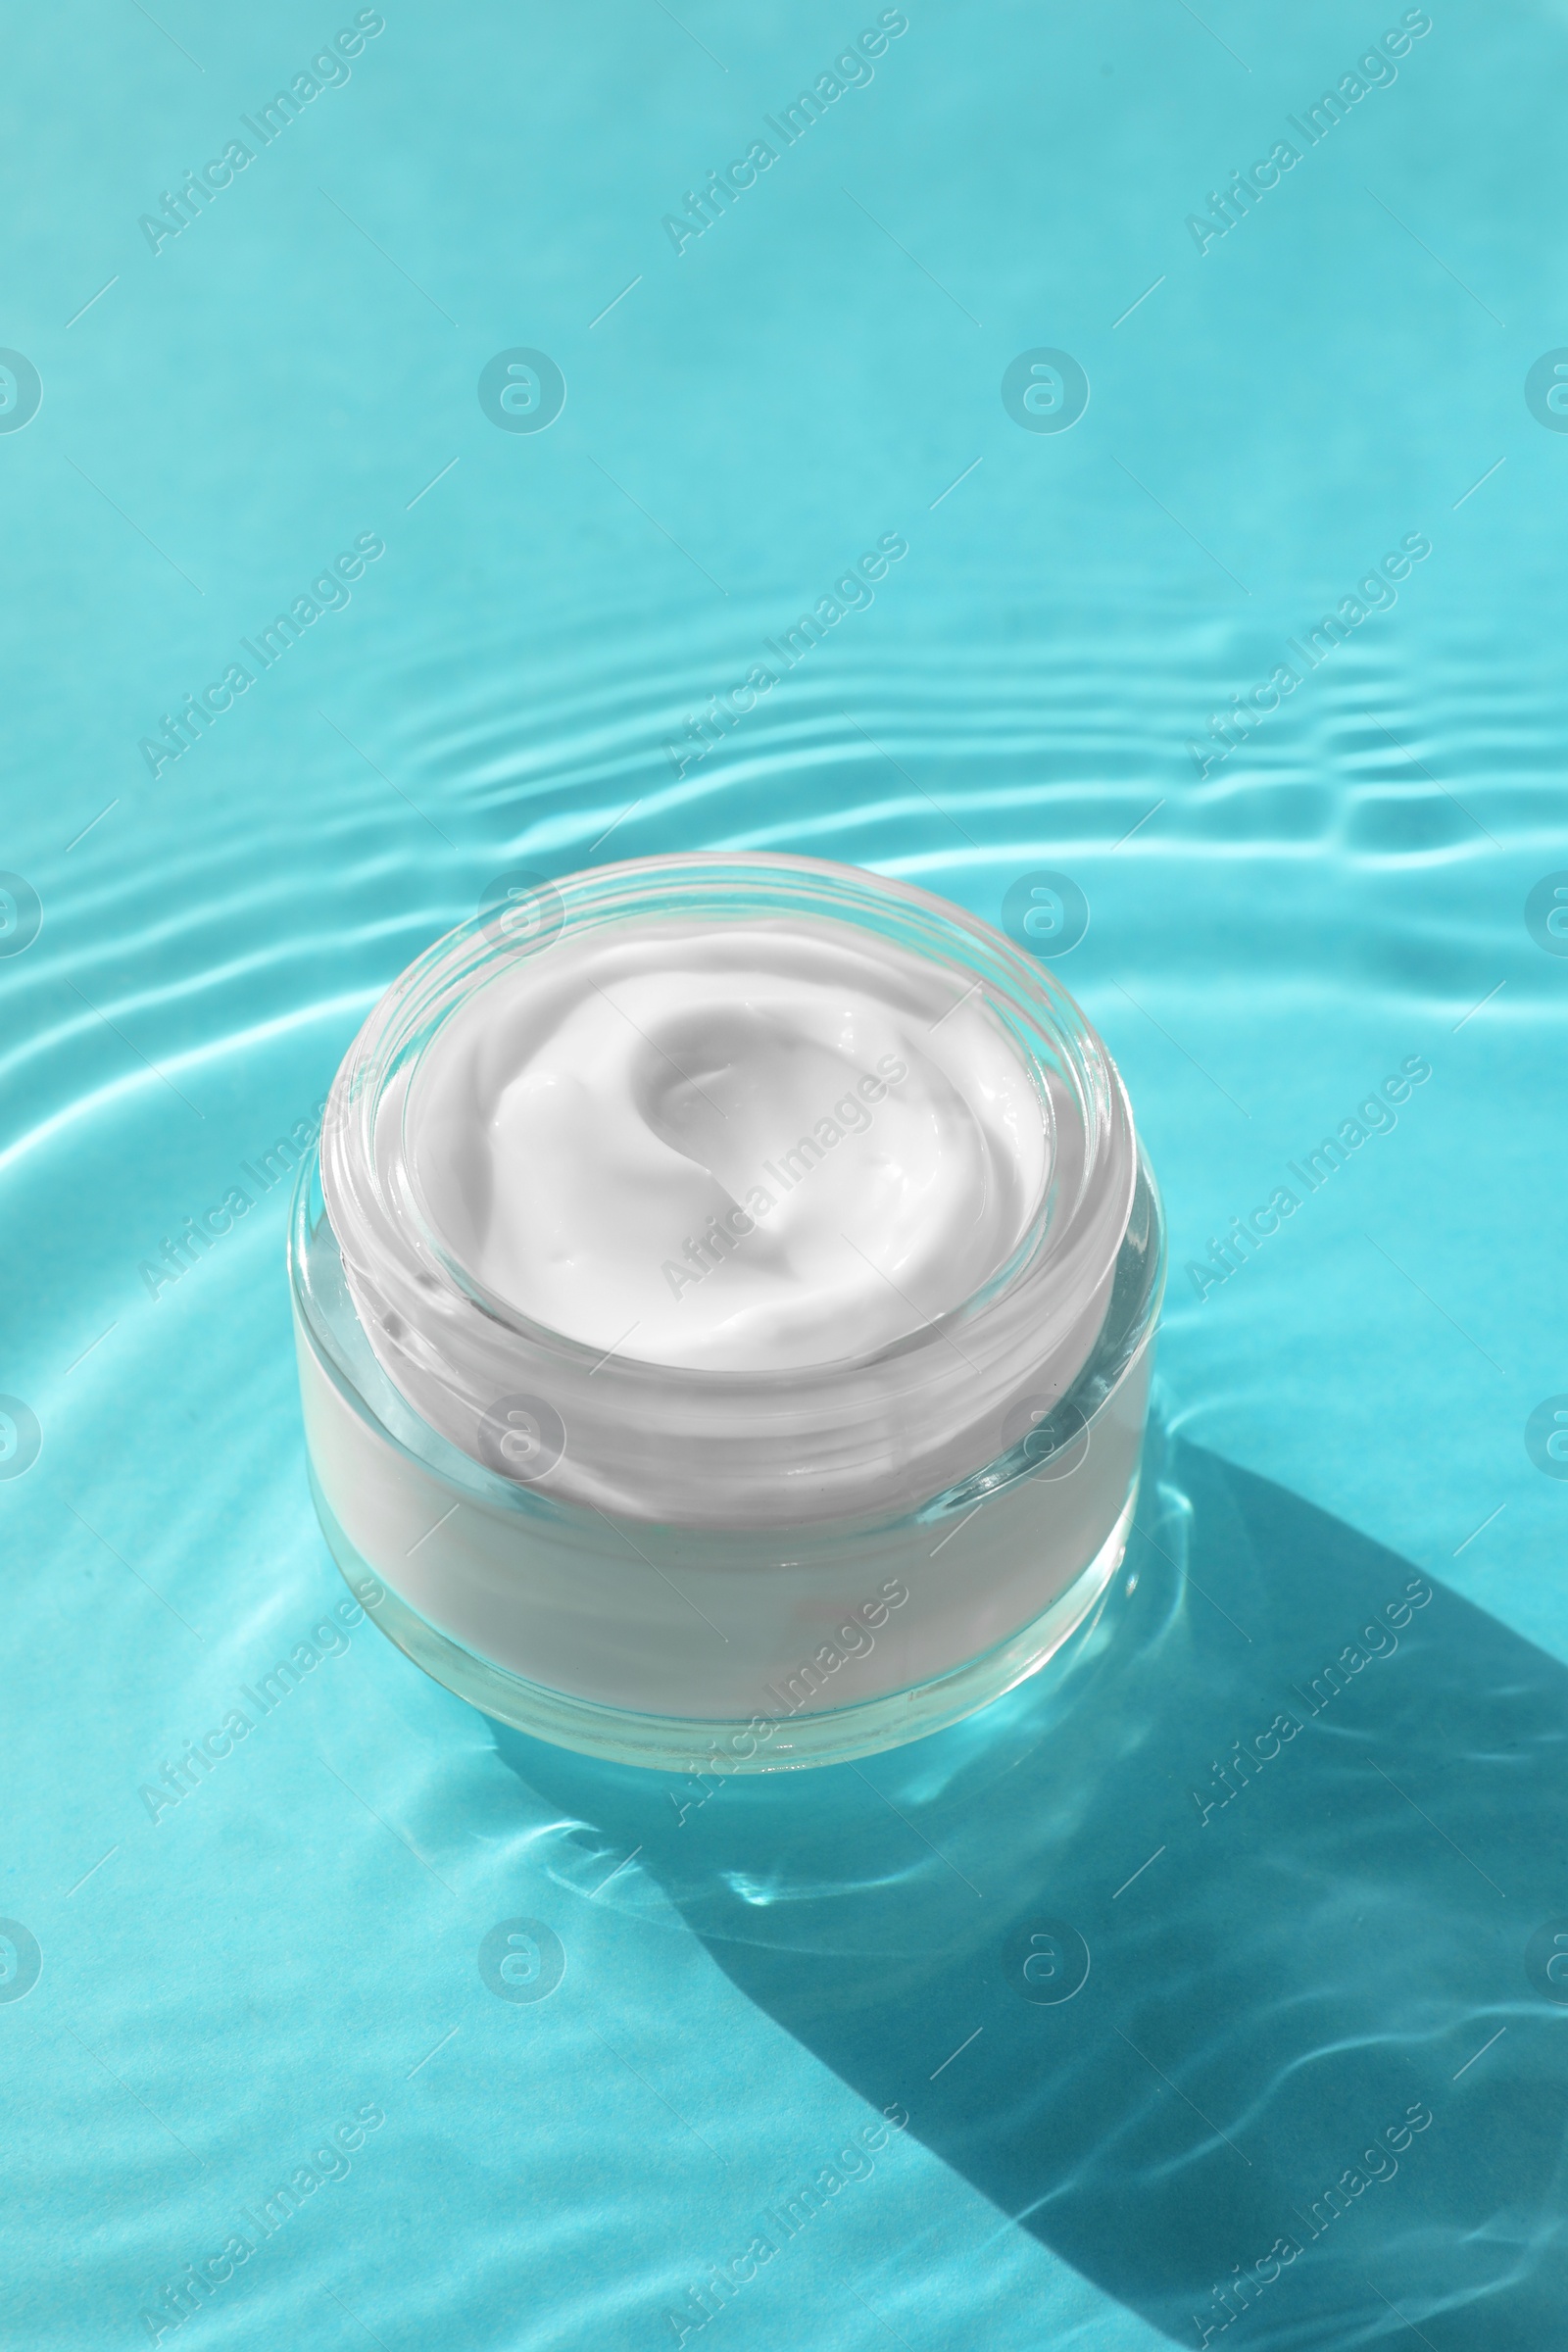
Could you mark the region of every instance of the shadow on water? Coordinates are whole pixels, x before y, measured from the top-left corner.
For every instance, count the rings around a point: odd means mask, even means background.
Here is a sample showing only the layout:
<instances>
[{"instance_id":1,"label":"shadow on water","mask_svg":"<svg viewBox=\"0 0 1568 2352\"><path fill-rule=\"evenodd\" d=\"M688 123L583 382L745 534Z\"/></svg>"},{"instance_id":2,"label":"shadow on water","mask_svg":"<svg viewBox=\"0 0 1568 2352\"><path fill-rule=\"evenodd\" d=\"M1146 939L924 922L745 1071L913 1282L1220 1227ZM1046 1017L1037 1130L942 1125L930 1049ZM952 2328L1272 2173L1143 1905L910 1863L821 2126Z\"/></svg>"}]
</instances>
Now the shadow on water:
<instances>
[{"instance_id":1,"label":"shadow on water","mask_svg":"<svg viewBox=\"0 0 1568 2352\"><path fill-rule=\"evenodd\" d=\"M633 1849L737 1986L876 2107L900 2098L925 2145L1056 2253L1180 2342L1290 2347L1425 2340L1440 2352L1538 2352L1562 2338L1566 2008L1551 1998L1531 1934L1568 1911L1568 1671L1403 1560L1272 1484L1156 1434L1147 1465L1139 1530L1106 1613L1073 1652L976 1720L859 1767L706 1784L598 1766L496 1726L502 1755L607 1857Z\"/></svg>"}]
</instances>

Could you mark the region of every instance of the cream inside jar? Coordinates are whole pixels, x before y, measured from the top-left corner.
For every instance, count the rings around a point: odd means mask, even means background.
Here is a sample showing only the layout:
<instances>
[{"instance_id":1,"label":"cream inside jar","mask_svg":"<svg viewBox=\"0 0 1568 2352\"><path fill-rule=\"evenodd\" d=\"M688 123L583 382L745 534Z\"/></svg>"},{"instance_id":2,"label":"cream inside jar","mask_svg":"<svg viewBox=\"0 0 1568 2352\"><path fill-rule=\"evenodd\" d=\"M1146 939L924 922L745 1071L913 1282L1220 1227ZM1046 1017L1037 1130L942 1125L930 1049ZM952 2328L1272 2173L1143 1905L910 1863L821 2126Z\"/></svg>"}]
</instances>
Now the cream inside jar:
<instances>
[{"instance_id":1,"label":"cream inside jar","mask_svg":"<svg viewBox=\"0 0 1568 2352\"><path fill-rule=\"evenodd\" d=\"M711 928L651 924L624 938L563 940L550 956L528 960L454 1018L435 1045L409 1101L416 1177L432 1224L475 1280L519 1312L587 1347L664 1364L757 1372L823 1363L874 1349L961 1305L1011 1254L1043 1193L1049 1154L1045 1105L1022 1062L982 1004L891 944L805 921Z\"/></svg>"},{"instance_id":2,"label":"cream inside jar","mask_svg":"<svg viewBox=\"0 0 1568 2352\"><path fill-rule=\"evenodd\" d=\"M388 992L344 1061L323 1127L320 1174L295 1220L295 1298L314 1484L339 1560L370 1567L396 1596L387 1629L430 1668L500 1714L595 1752L665 1756L700 1725L771 1721L763 1764L864 1751L967 1709L1049 1653L1119 1560L1136 1470L1162 1257L1156 1202L1118 1074L1095 1033L1048 974L983 924L920 891L814 860L714 855L605 868L547 886L551 915L520 937L475 918L427 952ZM888 1620L875 1640L807 1641L868 1604Z\"/></svg>"}]
</instances>

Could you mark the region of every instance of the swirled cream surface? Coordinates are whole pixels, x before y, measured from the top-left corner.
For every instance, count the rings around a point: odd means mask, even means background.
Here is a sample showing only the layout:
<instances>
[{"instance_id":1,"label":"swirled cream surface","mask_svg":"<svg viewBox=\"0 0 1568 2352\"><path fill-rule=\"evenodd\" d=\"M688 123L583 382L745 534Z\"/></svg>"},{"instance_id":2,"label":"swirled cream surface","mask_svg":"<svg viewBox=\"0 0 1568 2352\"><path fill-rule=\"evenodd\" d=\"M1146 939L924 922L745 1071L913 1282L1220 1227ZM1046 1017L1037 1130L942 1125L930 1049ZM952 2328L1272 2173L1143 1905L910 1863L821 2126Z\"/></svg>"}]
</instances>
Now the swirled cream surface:
<instances>
[{"instance_id":1,"label":"swirled cream surface","mask_svg":"<svg viewBox=\"0 0 1568 2352\"><path fill-rule=\"evenodd\" d=\"M977 988L867 932L829 922L634 923L555 945L503 968L433 1036L403 1111L413 1174L431 1232L480 1289L548 1329L594 1349L670 1366L756 1372L859 1359L962 1304L1005 1263L1036 1214L1051 1166L1051 1105Z\"/></svg>"}]
</instances>

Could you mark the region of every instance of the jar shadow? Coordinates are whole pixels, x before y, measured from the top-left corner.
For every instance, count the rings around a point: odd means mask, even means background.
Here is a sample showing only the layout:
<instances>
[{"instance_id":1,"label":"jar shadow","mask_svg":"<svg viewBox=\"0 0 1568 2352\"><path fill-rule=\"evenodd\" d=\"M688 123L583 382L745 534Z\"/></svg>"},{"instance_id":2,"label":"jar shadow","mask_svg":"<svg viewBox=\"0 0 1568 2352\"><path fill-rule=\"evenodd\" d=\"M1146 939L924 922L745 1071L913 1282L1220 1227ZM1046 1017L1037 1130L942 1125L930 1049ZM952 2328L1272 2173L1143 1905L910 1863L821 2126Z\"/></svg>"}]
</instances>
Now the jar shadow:
<instances>
[{"instance_id":1,"label":"jar shadow","mask_svg":"<svg viewBox=\"0 0 1568 2352\"><path fill-rule=\"evenodd\" d=\"M1556 2332L1566 2039L1538 1932L1568 1909L1560 1826L1568 1813L1568 1670L1396 1554L1281 1488L1152 1428L1135 1538L1103 1610L1045 1671L965 1724L863 1763L759 1779L664 1776L602 1765L493 1726L498 1751L523 1782L601 1839L607 1866L632 1851L741 1991L879 2109L899 2099L925 2145L1073 2267L1179 2341L1200 2344L1240 2323L1256 2346L1347 2345L1418 2331L1439 2351L1535 2352Z\"/></svg>"}]
</instances>

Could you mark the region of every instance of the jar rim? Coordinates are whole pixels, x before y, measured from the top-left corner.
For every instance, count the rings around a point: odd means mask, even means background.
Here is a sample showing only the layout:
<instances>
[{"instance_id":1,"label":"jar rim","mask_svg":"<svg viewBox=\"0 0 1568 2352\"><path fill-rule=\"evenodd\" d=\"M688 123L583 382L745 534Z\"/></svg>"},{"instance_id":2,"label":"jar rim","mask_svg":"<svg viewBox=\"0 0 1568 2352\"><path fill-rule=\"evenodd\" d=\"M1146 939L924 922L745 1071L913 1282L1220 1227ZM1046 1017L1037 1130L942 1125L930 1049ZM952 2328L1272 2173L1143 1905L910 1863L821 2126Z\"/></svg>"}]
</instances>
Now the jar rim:
<instances>
[{"instance_id":1,"label":"jar rim","mask_svg":"<svg viewBox=\"0 0 1568 2352\"><path fill-rule=\"evenodd\" d=\"M912 884L832 862L772 853L709 851L628 860L539 883L520 917L483 907L417 956L377 1002L346 1054L329 1097L321 1134L321 1188L356 1309L382 1369L425 1420L472 1455L497 1402L523 1396L543 1404L564 1441L540 1489L638 1516L750 1523L778 1514L795 1522L914 1502L951 1487L999 1455L1002 1420L1025 1390L1052 1399L1065 1394L1094 1345L1132 1206L1139 1152L1126 1091L1106 1048L1057 977L971 913ZM540 1324L477 1281L435 1232L418 1186L406 1111L414 1082L448 1021L483 989L565 937L652 922L767 923L845 925L943 968L1003 1029L1038 1093L1051 1156L1042 1195L1008 1257L957 1305L864 1352L808 1365L752 1369L676 1366L594 1348ZM744 1501L751 1467L755 1508Z\"/></svg>"}]
</instances>

